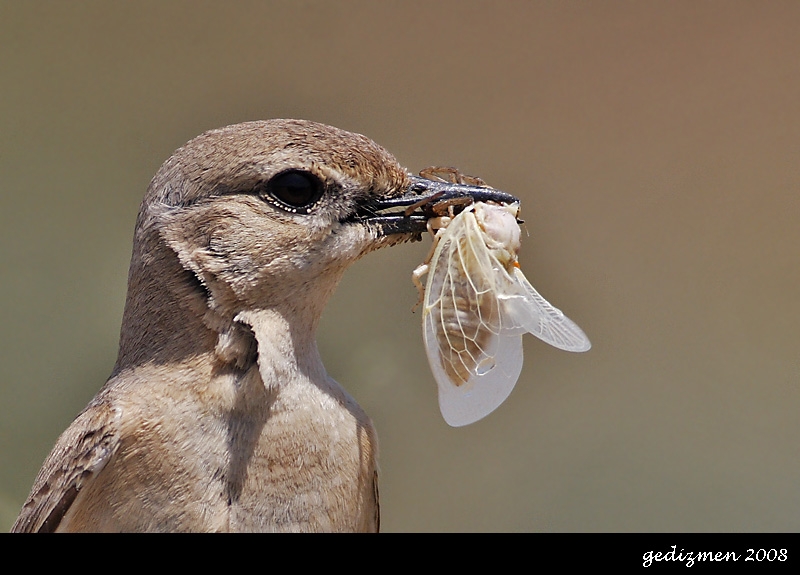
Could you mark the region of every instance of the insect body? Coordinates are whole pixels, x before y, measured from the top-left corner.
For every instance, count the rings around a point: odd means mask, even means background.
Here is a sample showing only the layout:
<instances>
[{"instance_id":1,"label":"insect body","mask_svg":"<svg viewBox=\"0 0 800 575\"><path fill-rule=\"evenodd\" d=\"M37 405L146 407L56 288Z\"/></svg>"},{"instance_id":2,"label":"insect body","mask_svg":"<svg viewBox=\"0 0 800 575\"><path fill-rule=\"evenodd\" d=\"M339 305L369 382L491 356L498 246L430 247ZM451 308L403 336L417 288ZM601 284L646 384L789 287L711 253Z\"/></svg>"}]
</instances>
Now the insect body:
<instances>
[{"instance_id":1,"label":"insect body","mask_svg":"<svg viewBox=\"0 0 800 575\"><path fill-rule=\"evenodd\" d=\"M463 209L458 215L438 218L435 223L442 227L435 234L435 247L429 264L423 264L414 273L415 282L420 286L419 277L427 271L428 277L424 295L423 326L424 341L431 368L438 385L440 409L446 422L453 426L468 425L488 415L508 397L520 374L523 360L522 335L527 332L560 349L578 352L590 349L590 341L578 326L544 299L530 284L520 269L517 258L520 242L520 230L517 222L518 204L500 205L479 202Z\"/></svg>"}]
</instances>

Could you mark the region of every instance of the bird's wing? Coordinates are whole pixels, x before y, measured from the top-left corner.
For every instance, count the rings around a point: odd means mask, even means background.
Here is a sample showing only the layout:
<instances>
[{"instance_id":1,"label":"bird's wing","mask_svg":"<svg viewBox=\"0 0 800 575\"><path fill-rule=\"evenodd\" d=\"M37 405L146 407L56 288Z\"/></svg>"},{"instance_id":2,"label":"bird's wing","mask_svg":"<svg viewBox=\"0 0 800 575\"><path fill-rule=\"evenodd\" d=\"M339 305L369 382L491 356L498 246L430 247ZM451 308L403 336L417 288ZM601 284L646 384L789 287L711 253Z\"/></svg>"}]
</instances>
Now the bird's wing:
<instances>
[{"instance_id":1,"label":"bird's wing","mask_svg":"<svg viewBox=\"0 0 800 575\"><path fill-rule=\"evenodd\" d=\"M119 411L106 402L101 400L90 403L61 436L40 470L29 496L12 528L12 532L54 532L57 528L80 492L105 466L117 447L119 435L118 430Z\"/></svg>"},{"instance_id":2,"label":"bird's wing","mask_svg":"<svg viewBox=\"0 0 800 575\"><path fill-rule=\"evenodd\" d=\"M375 532L378 533L380 532L380 505L379 501L378 478L378 472L376 469L373 474L373 487L375 506Z\"/></svg>"}]
</instances>

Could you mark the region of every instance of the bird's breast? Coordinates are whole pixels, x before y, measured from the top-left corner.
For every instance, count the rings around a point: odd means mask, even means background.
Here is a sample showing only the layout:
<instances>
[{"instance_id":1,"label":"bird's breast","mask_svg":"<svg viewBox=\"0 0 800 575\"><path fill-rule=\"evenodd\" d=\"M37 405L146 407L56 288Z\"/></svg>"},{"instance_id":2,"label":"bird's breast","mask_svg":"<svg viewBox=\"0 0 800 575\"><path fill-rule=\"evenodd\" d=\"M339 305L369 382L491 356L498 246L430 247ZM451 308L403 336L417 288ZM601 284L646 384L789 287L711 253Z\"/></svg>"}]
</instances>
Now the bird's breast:
<instances>
[{"instance_id":1,"label":"bird's breast","mask_svg":"<svg viewBox=\"0 0 800 575\"><path fill-rule=\"evenodd\" d=\"M203 373L187 368L169 370L196 381L192 387L164 379L159 368L148 367L128 376L132 385L116 386L112 401L122 409L119 448L104 469L80 495L65 530L146 531L373 531L377 529L376 459L377 443L372 423L350 397L332 379L322 385L300 378L287 385L268 389L263 383L257 368L239 374L232 370ZM198 377L207 377L207 385L197 386ZM124 392L134 386L137 393Z\"/></svg>"},{"instance_id":2,"label":"bird's breast","mask_svg":"<svg viewBox=\"0 0 800 575\"><path fill-rule=\"evenodd\" d=\"M359 531L376 529L377 505L375 487L377 441L372 423L356 403L334 381L316 382L296 378L292 383L266 392L264 404L256 417L251 411L231 414L228 438L232 446L226 485L230 501L231 526L233 530L250 530L254 521L262 528L297 531ZM266 388L259 380L260 389Z\"/></svg>"}]
</instances>

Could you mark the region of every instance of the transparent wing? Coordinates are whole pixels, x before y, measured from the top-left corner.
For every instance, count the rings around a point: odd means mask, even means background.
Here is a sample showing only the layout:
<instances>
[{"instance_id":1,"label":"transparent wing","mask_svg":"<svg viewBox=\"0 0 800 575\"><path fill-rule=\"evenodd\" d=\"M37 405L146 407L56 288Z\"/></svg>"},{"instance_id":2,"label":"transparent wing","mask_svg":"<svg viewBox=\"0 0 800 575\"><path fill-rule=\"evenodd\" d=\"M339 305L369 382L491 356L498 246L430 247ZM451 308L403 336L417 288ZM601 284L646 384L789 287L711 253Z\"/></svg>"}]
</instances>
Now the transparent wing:
<instances>
[{"instance_id":1,"label":"transparent wing","mask_svg":"<svg viewBox=\"0 0 800 575\"><path fill-rule=\"evenodd\" d=\"M508 292L501 296L503 310L509 324L519 325L525 331L534 335L547 343L565 351L578 352L583 352L591 349L591 344L588 338L581 328L541 296L530 283L519 268L515 268L514 273L516 293Z\"/></svg>"},{"instance_id":2,"label":"transparent wing","mask_svg":"<svg viewBox=\"0 0 800 575\"><path fill-rule=\"evenodd\" d=\"M437 383L440 410L445 422L454 427L469 425L487 416L505 401L513 389L520 375L523 363L522 337L518 335L505 335L495 336L495 364L490 370L482 374L472 373L467 382L461 385L456 385L445 370L436 343L438 329L431 316L427 316L424 328L425 344L432 372Z\"/></svg>"},{"instance_id":3,"label":"transparent wing","mask_svg":"<svg viewBox=\"0 0 800 575\"><path fill-rule=\"evenodd\" d=\"M453 426L463 426L483 418L499 406L511 393L521 372L523 360L522 335L529 332L559 349L576 352L588 350L592 345L582 330L536 291L517 266L514 248L504 249L484 231L478 222L472 208L467 208L455 217L437 236L437 245L430 263L424 301L423 338L430 365L438 387L440 409L446 422Z\"/></svg>"},{"instance_id":4,"label":"transparent wing","mask_svg":"<svg viewBox=\"0 0 800 575\"><path fill-rule=\"evenodd\" d=\"M458 215L438 237L438 243L430 264L423 316L423 339L431 368L438 385L440 410L446 422L453 426L463 426L483 418L499 406L511 393L521 371L523 360L521 335L525 331L515 325L505 325L507 318L504 303L497 295L513 290L512 277L498 272L504 268L489 251L482 231L471 212L465 211Z\"/></svg>"}]
</instances>

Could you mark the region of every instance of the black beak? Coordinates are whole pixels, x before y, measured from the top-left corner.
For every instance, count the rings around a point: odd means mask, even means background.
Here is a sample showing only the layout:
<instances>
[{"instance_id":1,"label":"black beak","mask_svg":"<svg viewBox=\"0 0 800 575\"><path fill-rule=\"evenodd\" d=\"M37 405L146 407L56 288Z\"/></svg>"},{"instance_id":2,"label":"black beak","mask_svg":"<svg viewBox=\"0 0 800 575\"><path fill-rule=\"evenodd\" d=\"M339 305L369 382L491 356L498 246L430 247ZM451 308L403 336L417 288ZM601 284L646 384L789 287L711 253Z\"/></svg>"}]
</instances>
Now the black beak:
<instances>
[{"instance_id":1,"label":"black beak","mask_svg":"<svg viewBox=\"0 0 800 575\"><path fill-rule=\"evenodd\" d=\"M519 199L514 196L489 187L438 181L415 176L410 176L411 183L404 194L388 198L373 199L361 206L353 220L375 226L380 236L399 234L414 234L418 236L427 231L427 222L430 218L447 214L447 207L442 213L442 206L452 206L455 213L474 202L492 202L504 204L518 203Z\"/></svg>"}]
</instances>

